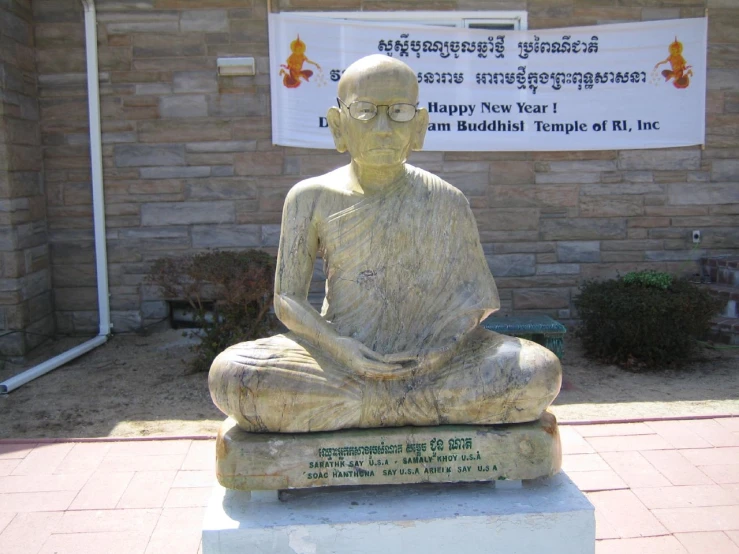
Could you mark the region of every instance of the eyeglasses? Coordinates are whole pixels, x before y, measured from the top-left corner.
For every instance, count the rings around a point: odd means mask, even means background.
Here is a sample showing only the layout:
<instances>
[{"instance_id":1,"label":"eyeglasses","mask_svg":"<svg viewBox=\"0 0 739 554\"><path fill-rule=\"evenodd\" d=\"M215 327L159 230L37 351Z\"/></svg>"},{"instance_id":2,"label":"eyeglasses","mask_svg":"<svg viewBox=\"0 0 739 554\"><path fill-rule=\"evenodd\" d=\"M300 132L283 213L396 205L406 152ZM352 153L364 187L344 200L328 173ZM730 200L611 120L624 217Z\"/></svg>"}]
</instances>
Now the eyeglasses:
<instances>
[{"instance_id":1,"label":"eyeglasses","mask_svg":"<svg viewBox=\"0 0 739 554\"><path fill-rule=\"evenodd\" d=\"M348 105L337 97L337 102L347 108L350 116L355 119L362 121L369 121L376 117L379 107L386 107L388 116L392 121L399 122L407 122L411 120L415 117L417 110L416 105L405 103L398 103L390 105L376 105L370 102L364 101L356 101Z\"/></svg>"}]
</instances>

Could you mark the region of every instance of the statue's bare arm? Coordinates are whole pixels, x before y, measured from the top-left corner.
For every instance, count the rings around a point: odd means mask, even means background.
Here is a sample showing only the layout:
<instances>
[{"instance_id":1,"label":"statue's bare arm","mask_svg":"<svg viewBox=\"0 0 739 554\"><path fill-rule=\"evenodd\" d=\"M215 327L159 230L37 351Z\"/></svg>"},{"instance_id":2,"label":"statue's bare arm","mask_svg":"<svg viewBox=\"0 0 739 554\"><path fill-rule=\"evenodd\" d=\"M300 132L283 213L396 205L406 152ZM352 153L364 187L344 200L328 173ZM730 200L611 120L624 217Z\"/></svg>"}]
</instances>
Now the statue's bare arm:
<instances>
[{"instance_id":1,"label":"statue's bare arm","mask_svg":"<svg viewBox=\"0 0 739 554\"><path fill-rule=\"evenodd\" d=\"M340 336L329 322L325 321L309 303L307 299L318 247L317 219L322 196L327 193L318 186L299 186L292 189L288 195L284 206L275 280L275 311L278 318L301 339L313 345L356 372L370 376L382 377L401 369L400 365L385 362L385 357L373 351L353 338Z\"/></svg>"}]
</instances>

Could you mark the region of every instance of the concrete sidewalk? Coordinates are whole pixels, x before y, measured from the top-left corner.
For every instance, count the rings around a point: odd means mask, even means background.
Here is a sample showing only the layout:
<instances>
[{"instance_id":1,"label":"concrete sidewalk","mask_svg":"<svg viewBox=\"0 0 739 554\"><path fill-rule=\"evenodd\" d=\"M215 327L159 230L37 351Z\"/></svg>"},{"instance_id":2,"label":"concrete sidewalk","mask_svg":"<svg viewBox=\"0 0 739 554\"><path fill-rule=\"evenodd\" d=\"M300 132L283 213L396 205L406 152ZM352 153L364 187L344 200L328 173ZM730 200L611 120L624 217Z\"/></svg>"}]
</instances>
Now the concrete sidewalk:
<instances>
[{"instance_id":1,"label":"concrete sidewalk","mask_svg":"<svg viewBox=\"0 0 739 554\"><path fill-rule=\"evenodd\" d=\"M214 442L210 440L145 440L36 443L0 441L0 551L4 554L139 554L195 554L199 552L201 523L214 479ZM667 420L652 422L561 426L565 470L596 507L597 554L633 553L644 554L739 554L739 417L707 419Z\"/></svg>"}]
</instances>

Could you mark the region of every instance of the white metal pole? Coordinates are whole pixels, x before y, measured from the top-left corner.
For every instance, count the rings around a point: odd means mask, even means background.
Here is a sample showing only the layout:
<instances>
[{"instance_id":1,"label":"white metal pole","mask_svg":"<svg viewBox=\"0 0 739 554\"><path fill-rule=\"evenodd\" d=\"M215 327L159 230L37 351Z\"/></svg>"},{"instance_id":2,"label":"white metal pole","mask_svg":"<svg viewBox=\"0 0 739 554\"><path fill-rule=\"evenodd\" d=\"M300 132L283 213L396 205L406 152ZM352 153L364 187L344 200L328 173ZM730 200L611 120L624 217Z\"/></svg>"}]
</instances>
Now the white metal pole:
<instances>
[{"instance_id":1,"label":"white metal pole","mask_svg":"<svg viewBox=\"0 0 739 554\"><path fill-rule=\"evenodd\" d=\"M88 103L90 136L90 142L95 252L96 260L98 304L99 312L99 335L107 336L111 331L107 258L102 155L102 135L100 119L100 104L99 89L96 12L93 0L82 0L85 7L85 21L87 64Z\"/></svg>"},{"instance_id":2,"label":"white metal pole","mask_svg":"<svg viewBox=\"0 0 739 554\"><path fill-rule=\"evenodd\" d=\"M94 338L0 383L0 394L6 394L28 382L55 369L105 343L111 330L107 262L102 157L102 139L101 134L96 21L96 12L93 0L81 0L85 10L85 22L90 141L94 236L96 260L99 321L99 334Z\"/></svg>"}]
</instances>

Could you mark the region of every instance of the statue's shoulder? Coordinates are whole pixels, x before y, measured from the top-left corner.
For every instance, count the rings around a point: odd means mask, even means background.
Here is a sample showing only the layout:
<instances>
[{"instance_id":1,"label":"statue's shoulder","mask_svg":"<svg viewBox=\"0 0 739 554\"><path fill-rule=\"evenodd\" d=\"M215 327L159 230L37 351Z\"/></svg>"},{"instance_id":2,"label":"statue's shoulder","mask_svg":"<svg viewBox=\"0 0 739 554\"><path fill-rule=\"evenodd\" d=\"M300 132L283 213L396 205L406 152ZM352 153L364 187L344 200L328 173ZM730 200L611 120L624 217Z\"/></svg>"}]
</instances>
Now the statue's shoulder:
<instances>
[{"instance_id":1,"label":"statue's shoulder","mask_svg":"<svg viewBox=\"0 0 739 554\"><path fill-rule=\"evenodd\" d=\"M413 182L420 192L430 194L434 201L443 200L455 205L465 208L469 206L469 202L463 193L458 189L440 177L432 173L408 164L405 164L409 173L413 178Z\"/></svg>"},{"instance_id":2,"label":"statue's shoulder","mask_svg":"<svg viewBox=\"0 0 739 554\"><path fill-rule=\"evenodd\" d=\"M334 193L340 193L345 190L345 186L347 181L347 165L322 175L308 178L295 184L289 191L287 199L294 201L308 199L314 199Z\"/></svg>"}]
</instances>

